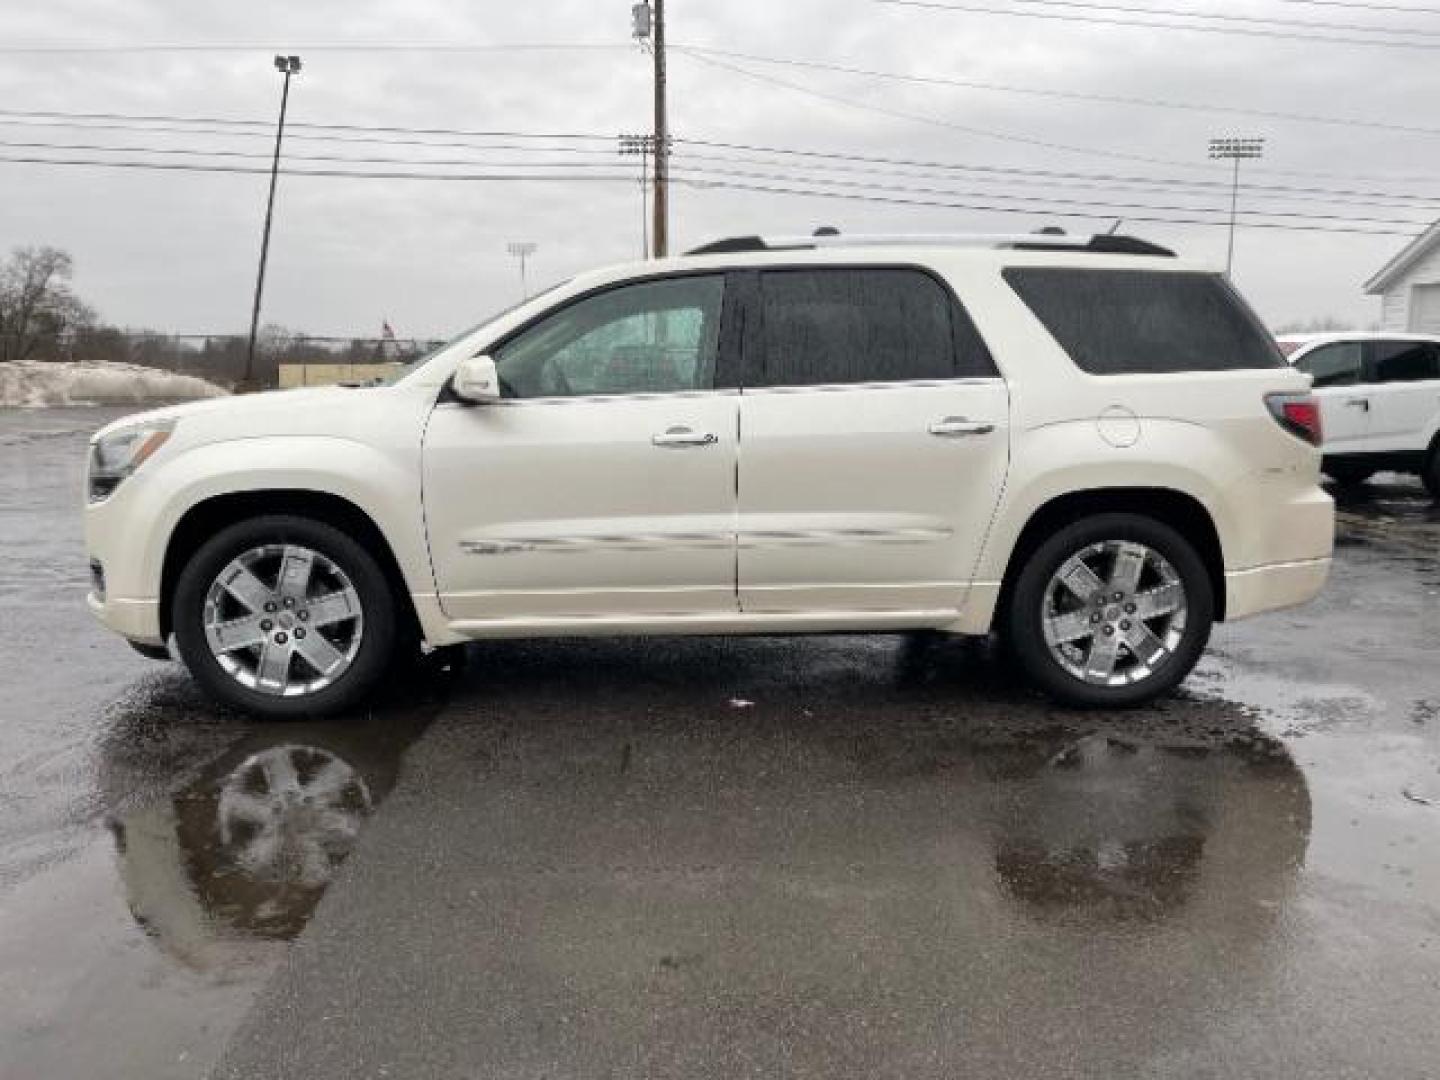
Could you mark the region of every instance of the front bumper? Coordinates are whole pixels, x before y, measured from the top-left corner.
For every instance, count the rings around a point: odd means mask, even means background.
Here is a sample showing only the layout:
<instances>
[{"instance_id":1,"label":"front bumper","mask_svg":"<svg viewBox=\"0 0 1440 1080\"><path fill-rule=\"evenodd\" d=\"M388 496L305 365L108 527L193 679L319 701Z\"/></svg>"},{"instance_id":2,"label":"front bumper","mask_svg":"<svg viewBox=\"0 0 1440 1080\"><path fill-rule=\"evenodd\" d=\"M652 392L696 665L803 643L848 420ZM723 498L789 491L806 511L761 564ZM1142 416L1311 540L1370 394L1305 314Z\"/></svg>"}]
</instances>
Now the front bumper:
<instances>
[{"instance_id":1,"label":"front bumper","mask_svg":"<svg viewBox=\"0 0 1440 1080\"><path fill-rule=\"evenodd\" d=\"M86 602L91 612L104 626L133 642L151 646L164 646L160 631L159 602L155 599L131 599L108 597L102 600L94 591L87 595Z\"/></svg>"}]
</instances>

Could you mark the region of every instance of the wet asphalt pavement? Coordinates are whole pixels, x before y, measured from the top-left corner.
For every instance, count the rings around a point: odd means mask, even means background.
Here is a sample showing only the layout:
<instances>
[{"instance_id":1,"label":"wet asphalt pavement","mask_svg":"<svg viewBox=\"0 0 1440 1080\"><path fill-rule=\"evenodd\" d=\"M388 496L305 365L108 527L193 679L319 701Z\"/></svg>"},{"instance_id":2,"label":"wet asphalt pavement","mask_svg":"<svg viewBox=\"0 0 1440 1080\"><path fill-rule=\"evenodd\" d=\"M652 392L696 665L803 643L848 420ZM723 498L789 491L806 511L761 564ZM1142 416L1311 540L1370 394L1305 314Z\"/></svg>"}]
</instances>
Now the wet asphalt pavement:
<instances>
[{"instance_id":1,"label":"wet asphalt pavement","mask_svg":"<svg viewBox=\"0 0 1440 1080\"><path fill-rule=\"evenodd\" d=\"M72 410L0 414L0 647L9 661L0 680L0 1077L953 1076L1432 1076L1440 1058L1440 513L1415 484L1391 478L1345 500L1332 585L1309 607L1222 627L1185 693L1135 713L1083 714L1048 707L976 644L903 637L494 643L471 647L463 673L426 672L392 688L368 715L324 723L267 726L216 712L175 665L145 662L89 622L77 509L84 436L111 413Z\"/></svg>"}]
</instances>

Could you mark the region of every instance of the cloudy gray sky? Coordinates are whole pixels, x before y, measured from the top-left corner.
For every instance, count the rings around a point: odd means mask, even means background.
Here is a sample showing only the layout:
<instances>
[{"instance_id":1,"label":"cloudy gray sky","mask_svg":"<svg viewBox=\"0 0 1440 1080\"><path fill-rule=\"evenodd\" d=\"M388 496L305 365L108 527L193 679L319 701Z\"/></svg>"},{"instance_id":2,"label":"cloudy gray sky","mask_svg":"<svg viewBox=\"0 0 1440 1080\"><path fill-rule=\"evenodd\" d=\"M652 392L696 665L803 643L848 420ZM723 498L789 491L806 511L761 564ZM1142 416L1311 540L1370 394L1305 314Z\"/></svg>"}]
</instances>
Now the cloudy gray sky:
<instances>
[{"instance_id":1,"label":"cloudy gray sky","mask_svg":"<svg viewBox=\"0 0 1440 1080\"><path fill-rule=\"evenodd\" d=\"M78 288L110 322L185 332L229 332L247 325L280 77L271 66L274 51L301 52L305 65L292 90L287 159L292 169L523 178L454 180L282 175L266 297L266 320L317 334L374 334L386 316L403 336L444 335L518 298L519 282L507 241L534 240L533 283L638 254L642 210L634 160L615 155L615 135L649 128L650 59L629 41L629 1L319 0L227 4L174 0L8 0L0 9L0 149L0 246L53 243L75 255ZM1267 159L1247 169L1241 205L1272 210L1271 223L1412 233L1440 213L1440 6L1415 14L1314 0L1202 0L1194 9L1245 35L1163 30L1075 20L1139 16L1031 0L956 0L966 11L851 0L669 0L671 110L676 146L672 230L675 248L732 233L806 231L824 222L850 231L1100 229L1125 216L1128 230L1215 262L1224 260L1228 172L1205 161L1210 135L1265 136ZM1328 314L1365 324L1377 311L1360 286L1406 236L1245 228L1237 235L1236 280L1272 324ZM1385 27L1405 48L1292 40L1270 32L1372 38L1361 31L1277 27L1264 19ZM220 166L259 171L230 173L23 163L25 157ZM733 53L919 77L910 81L734 57ZM1227 109L1377 122L1390 128L1253 115ZM141 121L140 116L259 122L254 126ZM1122 7L1184 10L1175 0L1113 0ZM1095 97L1158 100L1194 106L1184 109L1095 101ZM216 49L120 51L130 45L212 46ZM1212 220L1199 226L1136 221L1146 217ZM418 134L419 129L515 134L490 136ZM35 114L108 114L107 120ZM1069 18L992 14L1003 9ZM908 167L856 158L924 162Z\"/></svg>"}]
</instances>

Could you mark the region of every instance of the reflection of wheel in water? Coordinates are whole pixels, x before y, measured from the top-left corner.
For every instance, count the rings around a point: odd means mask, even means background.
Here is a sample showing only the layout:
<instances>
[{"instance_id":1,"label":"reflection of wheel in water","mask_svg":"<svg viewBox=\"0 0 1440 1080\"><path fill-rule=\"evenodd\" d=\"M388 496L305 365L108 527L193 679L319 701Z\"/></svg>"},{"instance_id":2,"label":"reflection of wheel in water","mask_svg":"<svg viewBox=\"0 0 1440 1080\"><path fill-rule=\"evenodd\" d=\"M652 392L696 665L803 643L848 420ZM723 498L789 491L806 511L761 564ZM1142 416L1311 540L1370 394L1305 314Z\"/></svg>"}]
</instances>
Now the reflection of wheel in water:
<instances>
[{"instance_id":1,"label":"reflection of wheel in water","mask_svg":"<svg viewBox=\"0 0 1440 1080\"><path fill-rule=\"evenodd\" d=\"M312 887L325 885L348 853L373 806L370 792L360 774L347 762L328 751L310 746L282 745L260 751L247 758L224 779L216 812L221 846L236 868L255 879Z\"/></svg>"}]
</instances>

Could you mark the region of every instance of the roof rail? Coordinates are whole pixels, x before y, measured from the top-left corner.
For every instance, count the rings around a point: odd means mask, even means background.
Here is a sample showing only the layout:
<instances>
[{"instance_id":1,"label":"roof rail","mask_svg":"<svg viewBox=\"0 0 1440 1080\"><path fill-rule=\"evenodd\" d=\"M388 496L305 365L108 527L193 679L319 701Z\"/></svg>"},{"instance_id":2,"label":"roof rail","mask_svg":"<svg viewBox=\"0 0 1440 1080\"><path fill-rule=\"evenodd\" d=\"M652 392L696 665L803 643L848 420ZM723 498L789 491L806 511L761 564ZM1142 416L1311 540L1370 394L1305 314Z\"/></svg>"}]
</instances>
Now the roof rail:
<instances>
[{"instance_id":1,"label":"roof rail","mask_svg":"<svg viewBox=\"0 0 1440 1080\"><path fill-rule=\"evenodd\" d=\"M1035 233L864 234L842 234L832 231L818 231L814 235L748 236L721 239L690 250L686 254L695 255L784 250L810 250L824 248L899 246L983 247L1041 251L1058 250L1086 251L1096 253L1173 256L1172 250L1138 238L1116 234L1072 235L1048 229Z\"/></svg>"}]
</instances>

